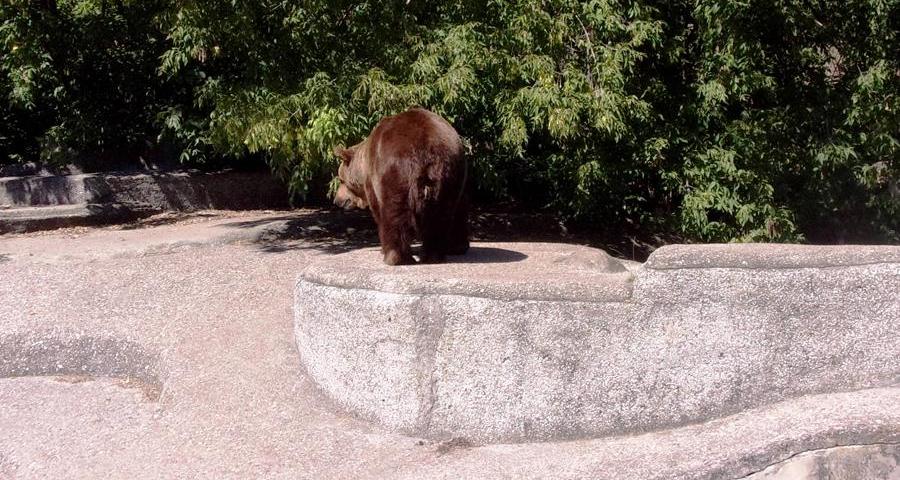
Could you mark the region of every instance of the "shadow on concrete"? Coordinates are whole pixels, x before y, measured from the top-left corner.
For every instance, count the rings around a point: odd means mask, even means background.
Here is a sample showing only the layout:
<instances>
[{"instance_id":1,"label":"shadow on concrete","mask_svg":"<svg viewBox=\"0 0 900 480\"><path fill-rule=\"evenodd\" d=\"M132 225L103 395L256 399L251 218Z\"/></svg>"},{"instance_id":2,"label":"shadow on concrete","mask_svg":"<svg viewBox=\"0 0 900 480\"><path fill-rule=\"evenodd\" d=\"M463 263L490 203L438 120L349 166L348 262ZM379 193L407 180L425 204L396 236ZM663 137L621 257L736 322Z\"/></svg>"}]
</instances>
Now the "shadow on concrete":
<instances>
[{"instance_id":1,"label":"shadow on concrete","mask_svg":"<svg viewBox=\"0 0 900 480\"><path fill-rule=\"evenodd\" d=\"M9 255L0 253L0 263L8 262L11 261Z\"/></svg>"},{"instance_id":2,"label":"shadow on concrete","mask_svg":"<svg viewBox=\"0 0 900 480\"><path fill-rule=\"evenodd\" d=\"M510 263L522 261L528 258L528 256L520 252L505 249L490 247L471 247L467 253L463 255L447 256L447 263L460 264L476 264L499 263Z\"/></svg>"},{"instance_id":3,"label":"shadow on concrete","mask_svg":"<svg viewBox=\"0 0 900 480\"><path fill-rule=\"evenodd\" d=\"M260 251L268 253L280 253L293 250L314 250L332 254L343 253L360 248L375 247L379 245L376 225L368 211L346 211L334 209L304 210L294 213L257 220L228 222L222 226L238 228L254 228L283 221L285 226L266 235L256 243Z\"/></svg>"},{"instance_id":4,"label":"shadow on concrete","mask_svg":"<svg viewBox=\"0 0 900 480\"><path fill-rule=\"evenodd\" d=\"M286 227L265 236L256 243L260 250L269 253L279 253L294 250L314 250L333 254L342 253L361 248L379 246L376 224L368 211L356 210L346 211L334 208L298 210L278 217L270 217L258 220L230 222L224 226L239 228L256 228L275 222L286 222ZM577 244L603 249L612 256L623 259L642 261L659 245L669 243L664 239L652 237L648 238L619 232L585 233L570 233L555 217L546 214L475 211L470 220L471 239L476 242L539 242ZM449 263L477 263L522 261L516 252L502 252L483 247L474 247L467 255L447 257Z\"/></svg>"}]
</instances>

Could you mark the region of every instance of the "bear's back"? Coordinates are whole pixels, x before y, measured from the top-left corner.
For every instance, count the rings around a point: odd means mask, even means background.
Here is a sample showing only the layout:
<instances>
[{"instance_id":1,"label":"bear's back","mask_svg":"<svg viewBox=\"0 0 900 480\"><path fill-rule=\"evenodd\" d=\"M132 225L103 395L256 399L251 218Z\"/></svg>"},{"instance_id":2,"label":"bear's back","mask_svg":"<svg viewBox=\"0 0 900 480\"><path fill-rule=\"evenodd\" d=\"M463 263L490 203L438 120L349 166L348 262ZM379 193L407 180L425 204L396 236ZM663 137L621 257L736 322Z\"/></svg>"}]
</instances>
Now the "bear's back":
<instances>
[{"instance_id":1,"label":"bear's back","mask_svg":"<svg viewBox=\"0 0 900 480\"><path fill-rule=\"evenodd\" d=\"M386 160L431 160L457 162L463 154L462 143L456 131L448 122L438 115L425 109L416 108L382 119L373 131L368 141L375 159L380 163Z\"/></svg>"}]
</instances>

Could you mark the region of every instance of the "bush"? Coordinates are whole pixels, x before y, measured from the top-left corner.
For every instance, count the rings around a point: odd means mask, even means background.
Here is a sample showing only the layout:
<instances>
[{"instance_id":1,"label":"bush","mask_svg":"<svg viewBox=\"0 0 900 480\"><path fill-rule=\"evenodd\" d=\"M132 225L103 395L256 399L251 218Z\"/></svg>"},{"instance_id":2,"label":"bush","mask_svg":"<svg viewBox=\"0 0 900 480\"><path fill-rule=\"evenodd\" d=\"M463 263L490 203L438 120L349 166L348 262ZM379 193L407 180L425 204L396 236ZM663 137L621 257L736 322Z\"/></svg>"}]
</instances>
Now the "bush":
<instances>
[{"instance_id":1,"label":"bush","mask_svg":"<svg viewBox=\"0 0 900 480\"><path fill-rule=\"evenodd\" d=\"M185 88L180 95L178 81L166 81L157 74L159 58L169 47L158 18L170 5L162 0L136 0L120 2L73 0L9 0L0 7L0 45L4 49L0 66L0 90L9 108L3 112L4 125L0 127L0 162L39 161L52 164L107 157L115 162L144 153L152 149L160 132L156 117L169 105L192 104Z\"/></svg>"},{"instance_id":2,"label":"bush","mask_svg":"<svg viewBox=\"0 0 900 480\"><path fill-rule=\"evenodd\" d=\"M897 143L900 79L897 0L786 2L503 0L489 2L353 1L256 2L195 0L187 2L116 3L119 15L156 17L152 27L113 22L108 13L92 17L117 26L118 35L156 38L150 45L124 42L138 52L109 71L142 71L137 105L147 117L103 141L136 140L148 129L179 145L185 160L216 154L237 158L262 157L302 195L323 191L336 168L332 146L358 142L381 117L420 104L449 118L471 146L477 196L482 202L515 201L531 208L551 209L570 220L602 228L628 226L672 230L702 241L900 241L900 163ZM3 62L7 95L22 105L23 91L48 92L60 82L37 61L23 63L39 69L29 74L8 59ZM81 104L67 96L50 103L49 112L98 109L88 95ZM4 35L30 8L3 6ZM3 136L14 138L34 124L12 121ZM64 139L85 129L72 120L56 129ZM107 2L57 2L70 11ZM102 116L76 115L86 126L104 121ZM80 51L100 40L87 39L73 48ZM119 50L100 50L95 57L104 59Z\"/></svg>"}]
</instances>

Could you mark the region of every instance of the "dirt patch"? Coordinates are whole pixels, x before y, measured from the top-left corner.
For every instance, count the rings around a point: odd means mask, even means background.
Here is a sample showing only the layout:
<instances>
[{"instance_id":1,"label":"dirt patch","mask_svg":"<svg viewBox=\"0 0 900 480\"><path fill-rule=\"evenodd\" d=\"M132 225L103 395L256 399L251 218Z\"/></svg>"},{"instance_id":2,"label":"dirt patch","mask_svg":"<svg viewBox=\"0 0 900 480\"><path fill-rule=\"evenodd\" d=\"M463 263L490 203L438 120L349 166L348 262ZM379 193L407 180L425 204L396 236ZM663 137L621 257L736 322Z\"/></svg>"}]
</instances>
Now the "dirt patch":
<instances>
[{"instance_id":1,"label":"dirt patch","mask_svg":"<svg viewBox=\"0 0 900 480\"><path fill-rule=\"evenodd\" d=\"M445 455L454 451L468 449L476 446L474 443L467 439L462 437L456 437L443 441L437 444L435 451L439 456Z\"/></svg>"},{"instance_id":2,"label":"dirt patch","mask_svg":"<svg viewBox=\"0 0 900 480\"><path fill-rule=\"evenodd\" d=\"M154 402L159 401L162 391L161 385L148 382L135 377L122 377L118 378L113 378L115 385L121 388L140 390L147 401ZM89 375L71 374L59 375L51 377L55 381L63 383L74 384L89 382L101 378Z\"/></svg>"},{"instance_id":3,"label":"dirt patch","mask_svg":"<svg viewBox=\"0 0 900 480\"><path fill-rule=\"evenodd\" d=\"M59 382L63 383L67 383L74 384L81 383L93 380L95 378L88 375L81 375L71 374L69 375L61 375L53 377L53 379Z\"/></svg>"},{"instance_id":4,"label":"dirt patch","mask_svg":"<svg viewBox=\"0 0 900 480\"><path fill-rule=\"evenodd\" d=\"M158 402L162 393L162 388L161 384L144 381L135 377L127 377L117 379L116 385L123 388L134 389L138 389L142 392L145 399L151 402Z\"/></svg>"}]
</instances>

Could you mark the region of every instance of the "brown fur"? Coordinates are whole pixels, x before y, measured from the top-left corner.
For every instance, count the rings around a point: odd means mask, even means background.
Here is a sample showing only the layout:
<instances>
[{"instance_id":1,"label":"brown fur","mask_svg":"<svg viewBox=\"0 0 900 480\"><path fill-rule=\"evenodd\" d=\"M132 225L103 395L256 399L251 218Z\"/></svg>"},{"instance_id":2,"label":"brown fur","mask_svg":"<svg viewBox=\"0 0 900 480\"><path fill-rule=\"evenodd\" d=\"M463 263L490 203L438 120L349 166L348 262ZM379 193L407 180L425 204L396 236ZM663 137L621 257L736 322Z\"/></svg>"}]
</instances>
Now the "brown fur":
<instances>
[{"instance_id":1,"label":"brown fur","mask_svg":"<svg viewBox=\"0 0 900 480\"><path fill-rule=\"evenodd\" d=\"M348 149L339 148L334 151L343 159L337 175L342 183L335 197L335 204L344 207L370 208L377 225L385 263L392 265L415 263L409 246L416 237L422 240L422 263L443 263L447 254L464 254L469 248L467 220L468 206L465 191L467 167L461 140L451 125L434 113L421 109L413 109L400 114L383 118L364 141Z\"/></svg>"}]
</instances>

